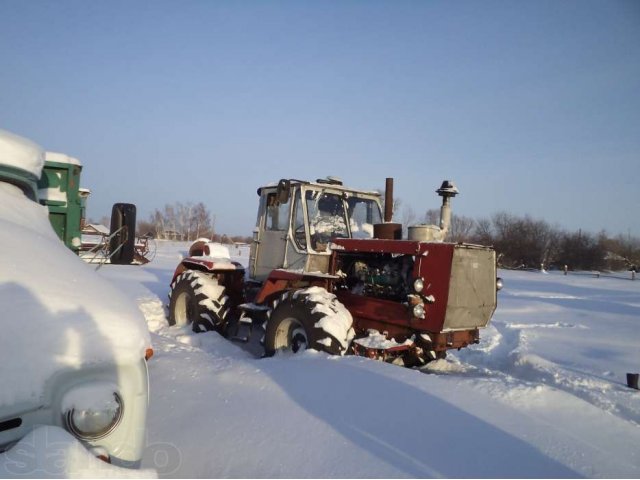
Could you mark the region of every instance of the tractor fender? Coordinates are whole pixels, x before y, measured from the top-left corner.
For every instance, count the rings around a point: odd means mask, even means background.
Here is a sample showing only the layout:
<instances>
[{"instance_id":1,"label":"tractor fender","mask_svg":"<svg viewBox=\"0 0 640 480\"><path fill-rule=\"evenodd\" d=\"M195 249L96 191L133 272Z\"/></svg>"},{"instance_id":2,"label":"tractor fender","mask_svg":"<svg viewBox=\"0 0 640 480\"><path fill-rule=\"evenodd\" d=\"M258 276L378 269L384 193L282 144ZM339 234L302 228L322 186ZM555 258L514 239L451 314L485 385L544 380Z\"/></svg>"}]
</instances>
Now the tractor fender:
<instances>
[{"instance_id":1,"label":"tractor fender","mask_svg":"<svg viewBox=\"0 0 640 480\"><path fill-rule=\"evenodd\" d=\"M319 272L305 272L297 270L274 269L264 282L254 301L256 305L266 304L270 303L272 299L278 296L284 291L311 287L312 286L318 286L330 291L330 283L339 277L330 274Z\"/></svg>"},{"instance_id":2,"label":"tractor fender","mask_svg":"<svg viewBox=\"0 0 640 480\"><path fill-rule=\"evenodd\" d=\"M213 273L225 273L233 271L244 271L244 267L240 263L231 261L225 258L204 257L198 256L191 256L183 259L176 269L172 278L172 282L182 273L186 270L194 270Z\"/></svg>"}]
</instances>

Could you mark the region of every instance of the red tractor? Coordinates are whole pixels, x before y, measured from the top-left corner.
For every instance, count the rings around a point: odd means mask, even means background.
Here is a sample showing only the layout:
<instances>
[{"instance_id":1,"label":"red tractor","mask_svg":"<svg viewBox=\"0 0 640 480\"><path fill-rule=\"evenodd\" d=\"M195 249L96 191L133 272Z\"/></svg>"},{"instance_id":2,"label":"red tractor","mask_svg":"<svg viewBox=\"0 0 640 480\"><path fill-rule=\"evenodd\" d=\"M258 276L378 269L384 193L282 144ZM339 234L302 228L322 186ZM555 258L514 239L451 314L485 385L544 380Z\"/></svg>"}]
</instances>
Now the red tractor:
<instances>
[{"instance_id":1,"label":"red tractor","mask_svg":"<svg viewBox=\"0 0 640 480\"><path fill-rule=\"evenodd\" d=\"M269 357L279 350L294 352L310 348L338 355L353 353L412 366L445 356L448 349L459 349L479 341L479 329L487 325L496 307L496 293L502 284L496 277L496 252L490 247L444 242L450 222L450 200L459 192L451 182L445 181L437 192L443 198L440 226L418 225L409 228L408 239L402 239L402 225L391 223L393 182L388 178L383 223L380 193L347 188L334 177L313 182L283 179L276 185L258 188L260 201L250 254L248 278L242 265L231 261L225 247L204 241L196 241L175 271L170 290L169 321L171 325L191 325L195 332L214 330L237 339L240 328L262 325L264 354Z\"/></svg>"}]
</instances>

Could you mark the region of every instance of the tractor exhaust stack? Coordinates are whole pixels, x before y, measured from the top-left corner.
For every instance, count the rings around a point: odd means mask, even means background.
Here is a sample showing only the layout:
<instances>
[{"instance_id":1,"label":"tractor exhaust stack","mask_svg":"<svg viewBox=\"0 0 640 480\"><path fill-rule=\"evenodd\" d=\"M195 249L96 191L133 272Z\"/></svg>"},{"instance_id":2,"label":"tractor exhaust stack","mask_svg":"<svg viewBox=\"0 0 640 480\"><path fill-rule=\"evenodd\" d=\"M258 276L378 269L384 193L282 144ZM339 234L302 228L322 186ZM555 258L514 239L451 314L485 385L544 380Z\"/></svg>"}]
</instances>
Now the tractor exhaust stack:
<instances>
[{"instance_id":1,"label":"tractor exhaust stack","mask_svg":"<svg viewBox=\"0 0 640 480\"><path fill-rule=\"evenodd\" d=\"M393 214L393 178L386 178L385 189L385 203L384 222L389 224L392 220Z\"/></svg>"},{"instance_id":2,"label":"tractor exhaust stack","mask_svg":"<svg viewBox=\"0 0 640 480\"><path fill-rule=\"evenodd\" d=\"M392 223L393 211L393 178L386 178L385 189L385 198L384 223L374 225L374 238L381 239L399 240L402 239L402 225L398 223Z\"/></svg>"}]
</instances>

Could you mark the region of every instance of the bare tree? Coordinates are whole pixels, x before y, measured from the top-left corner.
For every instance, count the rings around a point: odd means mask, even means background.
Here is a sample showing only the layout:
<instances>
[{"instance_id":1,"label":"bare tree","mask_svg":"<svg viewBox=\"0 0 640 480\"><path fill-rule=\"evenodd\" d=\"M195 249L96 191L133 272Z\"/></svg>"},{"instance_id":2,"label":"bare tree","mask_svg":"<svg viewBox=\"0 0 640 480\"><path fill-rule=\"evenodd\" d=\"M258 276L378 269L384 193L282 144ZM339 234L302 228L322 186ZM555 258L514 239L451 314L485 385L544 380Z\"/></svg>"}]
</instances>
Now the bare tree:
<instances>
[{"instance_id":1,"label":"bare tree","mask_svg":"<svg viewBox=\"0 0 640 480\"><path fill-rule=\"evenodd\" d=\"M491 233L496 250L498 251L505 266L518 267L539 268L541 264L548 265L556 260L560 235L558 230L543 220L535 220L528 216L518 217L505 212L499 212L492 217L492 228ZM486 225L483 221L482 228L486 230Z\"/></svg>"},{"instance_id":2,"label":"bare tree","mask_svg":"<svg viewBox=\"0 0 640 480\"><path fill-rule=\"evenodd\" d=\"M495 241L493 231L491 220L487 218L483 218L476 221L476 225L472 237L472 242L482 245L493 245Z\"/></svg>"},{"instance_id":3,"label":"bare tree","mask_svg":"<svg viewBox=\"0 0 640 480\"><path fill-rule=\"evenodd\" d=\"M431 225L439 225L439 221L440 213L439 209L428 209L425 213L423 219L424 217L424 223Z\"/></svg>"},{"instance_id":4,"label":"bare tree","mask_svg":"<svg viewBox=\"0 0 640 480\"><path fill-rule=\"evenodd\" d=\"M203 237L212 238L214 231L214 217L202 202L195 204L189 202L185 203L179 202L172 204L167 204L162 211L156 209L152 214L149 221L155 232L156 238L163 239L183 240L192 241L198 238Z\"/></svg>"},{"instance_id":5,"label":"bare tree","mask_svg":"<svg viewBox=\"0 0 640 480\"><path fill-rule=\"evenodd\" d=\"M213 223L211 214L203 203L200 202L194 206L193 213L193 227L195 235L194 234L195 239L205 236L205 235L209 237L213 232Z\"/></svg>"},{"instance_id":6,"label":"bare tree","mask_svg":"<svg viewBox=\"0 0 640 480\"><path fill-rule=\"evenodd\" d=\"M470 242L476 222L472 218L460 215L453 214L451 218L451 224L448 236L448 240L455 243L462 242Z\"/></svg>"}]
</instances>

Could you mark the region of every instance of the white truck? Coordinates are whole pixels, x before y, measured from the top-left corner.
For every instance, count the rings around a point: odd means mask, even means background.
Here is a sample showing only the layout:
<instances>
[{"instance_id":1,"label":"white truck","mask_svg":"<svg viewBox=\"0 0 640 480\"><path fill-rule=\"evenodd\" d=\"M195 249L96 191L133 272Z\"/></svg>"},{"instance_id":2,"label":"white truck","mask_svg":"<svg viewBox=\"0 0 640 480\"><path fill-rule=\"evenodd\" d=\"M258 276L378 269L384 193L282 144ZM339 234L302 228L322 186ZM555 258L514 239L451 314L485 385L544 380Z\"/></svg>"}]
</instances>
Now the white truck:
<instances>
[{"instance_id":1,"label":"white truck","mask_svg":"<svg viewBox=\"0 0 640 480\"><path fill-rule=\"evenodd\" d=\"M149 335L144 319L135 304L65 247L52 229L46 208L37 203L37 183L44 161L44 151L33 142L0 129L0 476L75 476L78 468L87 469L86 459L78 466L79 441L92 463L96 457L119 467L139 467L143 453L148 403L148 381L147 360L151 353Z\"/></svg>"}]
</instances>

